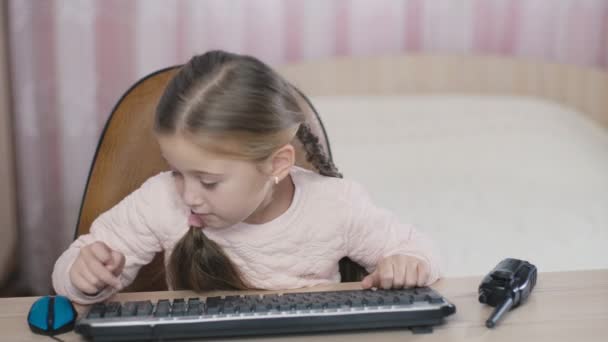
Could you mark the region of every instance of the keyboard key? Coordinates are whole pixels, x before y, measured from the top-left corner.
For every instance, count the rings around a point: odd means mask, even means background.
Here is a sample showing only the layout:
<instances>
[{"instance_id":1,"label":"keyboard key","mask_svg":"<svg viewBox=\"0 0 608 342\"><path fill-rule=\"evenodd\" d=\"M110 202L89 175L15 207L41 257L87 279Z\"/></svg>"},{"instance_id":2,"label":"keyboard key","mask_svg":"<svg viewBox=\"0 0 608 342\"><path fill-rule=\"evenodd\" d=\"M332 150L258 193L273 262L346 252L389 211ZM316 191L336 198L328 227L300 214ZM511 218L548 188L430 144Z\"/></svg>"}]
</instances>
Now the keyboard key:
<instances>
[{"instance_id":1,"label":"keyboard key","mask_svg":"<svg viewBox=\"0 0 608 342\"><path fill-rule=\"evenodd\" d=\"M442 303L443 301L442 297L437 294L431 293L426 295L426 299L429 303L434 304Z\"/></svg>"},{"instance_id":2,"label":"keyboard key","mask_svg":"<svg viewBox=\"0 0 608 342\"><path fill-rule=\"evenodd\" d=\"M255 308L255 312L261 313L270 312L268 311L272 310L273 306L271 303L265 303L264 302L256 304Z\"/></svg>"},{"instance_id":3,"label":"keyboard key","mask_svg":"<svg viewBox=\"0 0 608 342\"><path fill-rule=\"evenodd\" d=\"M206 309L206 313L209 315L215 315L220 313L221 309L219 306L215 306L213 307L207 307Z\"/></svg>"},{"instance_id":4,"label":"keyboard key","mask_svg":"<svg viewBox=\"0 0 608 342\"><path fill-rule=\"evenodd\" d=\"M187 315L192 316L197 316L202 314L203 310L203 304L200 300L199 298L190 298L188 301L188 308Z\"/></svg>"},{"instance_id":5,"label":"keyboard key","mask_svg":"<svg viewBox=\"0 0 608 342\"><path fill-rule=\"evenodd\" d=\"M223 304L221 297L207 297L205 302L207 313L208 314L210 315L217 314L221 313Z\"/></svg>"},{"instance_id":6,"label":"keyboard key","mask_svg":"<svg viewBox=\"0 0 608 342\"><path fill-rule=\"evenodd\" d=\"M352 307L362 307L365 305L367 305L367 300L364 298L359 298L355 297L349 300L350 302Z\"/></svg>"},{"instance_id":7,"label":"keyboard key","mask_svg":"<svg viewBox=\"0 0 608 342\"><path fill-rule=\"evenodd\" d=\"M232 304L234 303L225 303L222 312L225 314L232 314L239 313L240 309L241 308L237 305Z\"/></svg>"},{"instance_id":8,"label":"keyboard key","mask_svg":"<svg viewBox=\"0 0 608 342\"><path fill-rule=\"evenodd\" d=\"M93 305L89 311L87 317L92 319L95 318L102 318L104 315L105 309L105 305L102 303L97 303Z\"/></svg>"},{"instance_id":9,"label":"keyboard key","mask_svg":"<svg viewBox=\"0 0 608 342\"><path fill-rule=\"evenodd\" d=\"M317 302L313 302L310 304L310 308L313 310L319 310L323 309L323 304L325 303Z\"/></svg>"},{"instance_id":10,"label":"keyboard key","mask_svg":"<svg viewBox=\"0 0 608 342\"><path fill-rule=\"evenodd\" d=\"M296 303L294 309L297 310L308 310L309 308L308 304L304 302L298 302L300 303Z\"/></svg>"},{"instance_id":11,"label":"keyboard key","mask_svg":"<svg viewBox=\"0 0 608 342\"><path fill-rule=\"evenodd\" d=\"M139 316L146 316L151 315L153 309L153 305L151 301L141 301L137 303L136 315Z\"/></svg>"},{"instance_id":12,"label":"keyboard key","mask_svg":"<svg viewBox=\"0 0 608 342\"><path fill-rule=\"evenodd\" d=\"M276 302L278 301L279 295L277 294L267 294L269 295L264 295L262 298L262 300L264 300Z\"/></svg>"},{"instance_id":13,"label":"keyboard key","mask_svg":"<svg viewBox=\"0 0 608 342\"><path fill-rule=\"evenodd\" d=\"M168 317L171 310L171 305L169 300L165 299L163 300L159 300L155 311L154 314L155 317Z\"/></svg>"},{"instance_id":14,"label":"keyboard key","mask_svg":"<svg viewBox=\"0 0 608 342\"><path fill-rule=\"evenodd\" d=\"M239 303L240 308L240 312L243 313L253 312L256 305L256 303L254 302L248 301L244 301Z\"/></svg>"},{"instance_id":15,"label":"keyboard key","mask_svg":"<svg viewBox=\"0 0 608 342\"><path fill-rule=\"evenodd\" d=\"M135 302L127 302L122 306L121 311L121 316L123 317L127 317L134 316L136 312L137 308L137 303Z\"/></svg>"},{"instance_id":16,"label":"keyboard key","mask_svg":"<svg viewBox=\"0 0 608 342\"><path fill-rule=\"evenodd\" d=\"M326 309L335 309L339 307L338 303L334 302L328 302L323 305L323 307Z\"/></svg>"},{"instance_id":17,"label":"keyboard key","mask_svg":"<svg viewBox=\"0 0 608 342\"><path fill-rule=\"evenodd\" d=\"M207 306L217 306L221 303L223 303L223 301L221 297L207 297L205 303L206 301Z\"/></svg>"},{"instance_id":18,"label":"keyboard key","mask_svg":"<svg viewBox=\"0 0 608 342\"><path fill-rule=\"evenodd\" d=\"M398 299L398 303L402 305L409 305L413 303L414 299L411 295L407 294L400 294L396 296Z\"/></svg>"},{"instance_id":19,"label":"keyboard key","mask_svg":"<svg viewBox=\"0 0 608 342\"><path fill-rule=\"evenodd\" d=\"M381 294L380 298L382 298L384 304L390 305L395 303L399 301L398 297L394 294L391 293Z\"/></svg>"},{"instance_id":20,"label":"keyboard key","mask_svg":"<svg viewBox=\"0 0 608 342\"><path fill-rule=\"evenodd\" d=\"M183 298L179 298L173 300L171 315L174 317L180 316L184 316L186 313L186 306L185 302Z\"/></svg>"},{"instance_id":21,"label":"keyboard key","mask_svg":"<svg viewBox=\"0 0 608 342\"><path fill-rule=\"evenodd\" d=\"M433 292L433 290L427 287L419 287L414 289L417 294L428 294Z\"/></svg>"},{"instance_id":22,"label":"keyboard key","mask_svg":"<svg viewBox=\"0 0 608 342\"><path fill-rule=\"evenodd\" d=\"M425 294L415 294L412 296L414 304L415 303L420 302L426 302L427 300L427 295Z\"/></svg>"},{"instance_id":23,"label":"keyboard key","mask_svg":"<svg viewBox=\"0 0 608 342\"><path fill-rule=\"evenodd\" d=\"M120 316L121 308L121 306L119 302L111 302L106 305L106 309L104 315L105 318L109 318L116 317Z\"/></svg>"},{"instance_id":24,"label":"keyboard key","mask_svg":"<svg viewBox=\"0 0 608 342\"><path fill-rule=\"evenodd\" d=\"M378 296L379 297L371 297L368 301L368 305L373 306L383 305L384 304L384 300L383 298Z\"/></svg>"}]
</instances>

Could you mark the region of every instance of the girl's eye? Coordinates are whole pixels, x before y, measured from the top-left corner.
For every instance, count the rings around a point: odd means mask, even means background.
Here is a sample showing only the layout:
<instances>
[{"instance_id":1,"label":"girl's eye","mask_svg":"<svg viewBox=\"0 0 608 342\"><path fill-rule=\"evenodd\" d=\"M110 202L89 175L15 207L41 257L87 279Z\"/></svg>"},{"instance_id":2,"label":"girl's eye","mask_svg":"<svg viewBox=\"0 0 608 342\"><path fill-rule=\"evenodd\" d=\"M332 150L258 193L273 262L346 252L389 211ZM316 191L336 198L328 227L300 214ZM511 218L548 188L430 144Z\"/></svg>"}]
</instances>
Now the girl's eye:
<instances>
[{"instance_id":1,"label":"girl's eye","mask_svg":"<svg viewBox=\"0 0 608 342\"><path fill-rule=\"evenodd\" d=\"M181 176L181 173L177 171L173 170L172 169L171 174L173 177L177 177Z\"/></svg>"},{"instance_id":2,"label":"girl's eye","mask_svg":"<svg viewBox=\"0 0 608 342\"><path fill-rule=\"evenodd\" d=\"M201 181L201 185L202 184L204 188L209 189L214 189L217 185L220 182L216 182L210 183Z\"/></svg>"}]
</instances>

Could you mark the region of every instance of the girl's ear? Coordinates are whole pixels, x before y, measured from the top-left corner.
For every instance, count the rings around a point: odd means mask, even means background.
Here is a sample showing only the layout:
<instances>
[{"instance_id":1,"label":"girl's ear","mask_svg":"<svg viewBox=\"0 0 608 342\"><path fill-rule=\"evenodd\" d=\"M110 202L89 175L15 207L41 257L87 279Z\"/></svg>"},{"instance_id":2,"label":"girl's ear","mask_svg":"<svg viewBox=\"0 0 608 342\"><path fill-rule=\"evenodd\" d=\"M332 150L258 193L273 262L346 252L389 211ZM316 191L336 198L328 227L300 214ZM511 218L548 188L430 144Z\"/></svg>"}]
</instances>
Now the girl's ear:
<instances>
[{"instance_id":1,"label":"girl's ear","mask_svg":"<svg viewBox=\"0 0 608 342\"><path fill-rule=\"evenodd\" d=\"M291 168L295 163L295 151L294 147L290 144L286 144L273 153L270 159L271 165L271 174L272 178L277 177L280 182L283 179L288 175Z\"/></svg>"}]
</instances>

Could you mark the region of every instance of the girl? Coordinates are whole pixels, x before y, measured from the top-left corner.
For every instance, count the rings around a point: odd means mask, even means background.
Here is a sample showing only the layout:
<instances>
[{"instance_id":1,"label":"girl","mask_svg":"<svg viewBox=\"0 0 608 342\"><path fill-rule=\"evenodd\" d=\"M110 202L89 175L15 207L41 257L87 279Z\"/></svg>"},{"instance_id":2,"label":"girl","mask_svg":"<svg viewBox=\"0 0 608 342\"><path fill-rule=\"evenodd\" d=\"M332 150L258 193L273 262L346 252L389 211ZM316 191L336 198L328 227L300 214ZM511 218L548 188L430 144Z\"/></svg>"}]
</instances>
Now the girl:
<instances>
[{"instance_id":1,"label":"girl","mask_svg":"<svg viewBox=\"0 0 608 342\"><path fill-rule=\"evenodd\" d=\"M154 130L163 156L172 169L150 178L137 190L95 220L88 234L79 237L57 260L53 273L53 284L57 293L83 304L103 301L133 281L140 267L150 262L157 251L164 250L169 288L200 290L223 289L286 289L340 282L338 262L344 255L365 267L371 273L362 280L362 287L396 288L429 285L439 278L438 262L430 240L410 226L399 224L392 214L373 205L363 189L356 183L342 179L337 169L323 153L317 138L306 123L300 95L290 84L266 65L255 58L218 51L212 51L191 59L169 83L157 107ZM309 161L318 169L318 173L294 166L296 155L294 146L297 142L303 145Z\"/></svg>"}]
</instances>

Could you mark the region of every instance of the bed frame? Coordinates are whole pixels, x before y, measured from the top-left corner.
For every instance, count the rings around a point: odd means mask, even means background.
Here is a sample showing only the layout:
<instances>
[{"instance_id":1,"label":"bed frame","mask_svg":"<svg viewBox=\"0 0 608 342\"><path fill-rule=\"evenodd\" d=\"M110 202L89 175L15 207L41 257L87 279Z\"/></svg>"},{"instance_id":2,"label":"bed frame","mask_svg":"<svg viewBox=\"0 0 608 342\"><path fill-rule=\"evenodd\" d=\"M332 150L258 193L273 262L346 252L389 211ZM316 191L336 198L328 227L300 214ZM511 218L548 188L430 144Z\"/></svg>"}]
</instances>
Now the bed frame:
<instances>
[{"instance_id":1,"label":"bed frame","mask_svg":"<svg viewBox=\"0 0 608 342\"><path fill-rule=\"evenodd\" d=\"M530 96L541 98L574 108L598 123L608 130L608 71L596 68L584 67L500 57L474 56L401 55L397 56L362 58L345 57L322 61L304 62L278 68L279 72L310 96L363 94L370 95L419 94L447 93Z\"/></svg>"}]
</instances>

